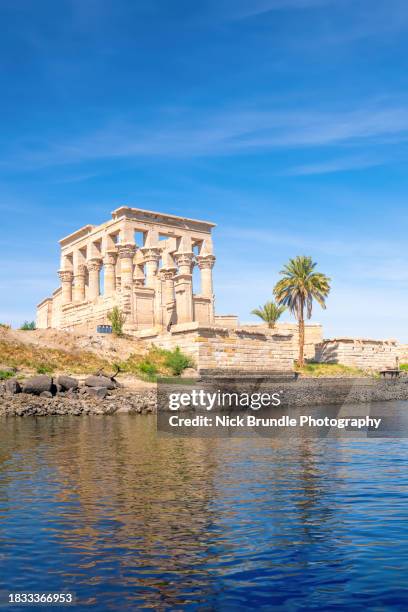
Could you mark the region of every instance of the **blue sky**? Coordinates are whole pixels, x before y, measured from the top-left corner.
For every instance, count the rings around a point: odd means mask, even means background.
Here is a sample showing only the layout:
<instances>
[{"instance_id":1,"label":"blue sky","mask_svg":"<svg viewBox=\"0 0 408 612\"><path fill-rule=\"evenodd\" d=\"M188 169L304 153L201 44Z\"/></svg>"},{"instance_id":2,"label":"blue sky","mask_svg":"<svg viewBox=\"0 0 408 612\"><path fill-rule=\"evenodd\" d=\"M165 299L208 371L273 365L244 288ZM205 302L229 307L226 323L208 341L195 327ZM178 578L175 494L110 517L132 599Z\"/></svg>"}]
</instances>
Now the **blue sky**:
<instances>
[{"instance_id":1,"label":"blue sky","mask_svg":"<svg viewBox=\"0 0 408 612\"><path fill-rule=\"evenodd\" d=\"M324 324L325 336L346 335L407 339L408 274L406 249L408 222L408 3L404 0L209 0L205 1L95 0L24 1L2 0L0 7L0 209L1 217L0 321L16 324L35 317L35 304L57 287L58 239L85 224L105 222L112 210L123 204L211 220L218 224L215 236L217 263L214 271L218 313L238 313L243 321L251 321L250 310L268 299L281 267L290 256L310 254L333 280L327 311L315 309L313 320Z\"/></svg>"}]
</instances>

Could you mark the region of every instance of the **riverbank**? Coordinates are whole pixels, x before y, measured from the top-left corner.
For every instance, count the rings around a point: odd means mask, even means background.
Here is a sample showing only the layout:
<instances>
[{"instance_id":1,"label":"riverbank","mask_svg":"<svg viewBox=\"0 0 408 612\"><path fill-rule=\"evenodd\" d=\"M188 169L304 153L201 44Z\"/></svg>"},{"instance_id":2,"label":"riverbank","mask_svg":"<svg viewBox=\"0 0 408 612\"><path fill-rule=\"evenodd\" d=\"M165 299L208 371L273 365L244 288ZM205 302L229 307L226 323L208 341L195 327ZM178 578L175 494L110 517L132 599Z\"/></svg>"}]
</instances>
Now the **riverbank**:
<instances>
[{"instance_id":1,"label":"riverbank","mask_svg":"<svg viewBox=\"0 0 408 612\"><path fill-rule=\"evenodd\" d=\"M40 416L73 415L77 416L93 414L108 415L125 413L134 414L156 413L157 393L155 386L150 385L146 388L132 389L117 389L109 391L106 397L101 398L82 395L76 396L68 396L42 397L25 393L9 394L4 385L0 388L0 416ZM395 380L382 380L366 378L345 378L319 379L307 378L294 381L263 383L260 390L268 388L280 393L282 406L294 407L324 405L352 404L398 400L408 400L408 376Z\"/></svg>"}]
</instances>

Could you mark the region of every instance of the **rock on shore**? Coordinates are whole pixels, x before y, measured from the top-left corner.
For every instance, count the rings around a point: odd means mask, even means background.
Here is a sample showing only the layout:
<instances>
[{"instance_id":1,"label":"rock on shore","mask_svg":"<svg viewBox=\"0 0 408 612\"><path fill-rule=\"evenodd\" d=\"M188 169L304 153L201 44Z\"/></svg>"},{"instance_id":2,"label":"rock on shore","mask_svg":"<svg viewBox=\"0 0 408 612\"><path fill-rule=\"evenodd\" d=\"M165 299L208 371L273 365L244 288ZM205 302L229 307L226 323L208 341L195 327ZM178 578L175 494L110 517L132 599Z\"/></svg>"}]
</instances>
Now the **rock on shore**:
<instances>
[{"instance_id":1,"label":"rock on shore","mask_svg":"<svg viewBox=\"0 0 408 612\"><path fill-rule=\"evenodd\" d=\"M143 414L156 412L156 389L148 389L135 392L121 389L109 391L105 390L105 396L101 397L94 391L98 388L93 388L92 393L59 395L52 396L36 395L25 393L10 394L3 385L0 389L0 416L28 416L79 415L104 414L108 415L118 413Z\"/></svg>"}]
</instances>

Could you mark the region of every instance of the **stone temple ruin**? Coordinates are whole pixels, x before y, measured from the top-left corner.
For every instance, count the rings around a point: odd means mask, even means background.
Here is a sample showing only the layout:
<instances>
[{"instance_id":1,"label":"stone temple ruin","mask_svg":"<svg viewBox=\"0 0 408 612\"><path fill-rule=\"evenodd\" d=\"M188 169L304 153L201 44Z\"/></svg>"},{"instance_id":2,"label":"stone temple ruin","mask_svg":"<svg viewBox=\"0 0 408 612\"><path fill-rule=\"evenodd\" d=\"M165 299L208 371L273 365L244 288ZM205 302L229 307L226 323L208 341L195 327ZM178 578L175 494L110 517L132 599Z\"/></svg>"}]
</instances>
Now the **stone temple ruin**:
<instances>
[{"instance_id":1,"label":"stone temple ruin","mask_svg":"<svg viewBox=\"0 0 408 612\"><path fill-rule=\"evenodd\" d=\"M84 333L95 333L98 325L109 324L108 313L117 305L125 316L124 331L128 334L165 348L178 346L193 357L199 370L291 371L298 352L298 325L291 323L279 323L271 330L265 325L240 325L236 316L215 314L212 273L215 261L212 238L213 223L129 207L119 207L112 214L112 219L98 226L86 225L60 241L61 255L59 274L61 286L39 304L37 310L37 328L53 328ZM323 340L321 325L311 324L305 327L305 357L319 361L334 362L347 358L347 364L359 367L389 367L405 347L398 347L396 342L367 340L354 342L351 350L348 343L343 351L343 342Z\"/></svg>"},{"instance_id":2,"label":"stone temple ruin","mask_svg":"<svg viewBox=\"0 0 408 612\"><path fill-rule=\"evenodd\" d=\"M168 330L174 325L195 322L207 325L214 324L214 302L212 274L215 258L213 254L211 232L214 224L206 222L121 206L112 213L112 219L99 226L88 225L60 240L61 258L59 274L61 285L50 298L45 299L38 307L37 323L39 328L50 327L72 330L94 331L97 324L107 323L107 313L117 304L126 316L125 331L131 333L145 329ZM201 276L201 292L193 295L193 266L198 266Z\"/></svg>"}]
</instances>

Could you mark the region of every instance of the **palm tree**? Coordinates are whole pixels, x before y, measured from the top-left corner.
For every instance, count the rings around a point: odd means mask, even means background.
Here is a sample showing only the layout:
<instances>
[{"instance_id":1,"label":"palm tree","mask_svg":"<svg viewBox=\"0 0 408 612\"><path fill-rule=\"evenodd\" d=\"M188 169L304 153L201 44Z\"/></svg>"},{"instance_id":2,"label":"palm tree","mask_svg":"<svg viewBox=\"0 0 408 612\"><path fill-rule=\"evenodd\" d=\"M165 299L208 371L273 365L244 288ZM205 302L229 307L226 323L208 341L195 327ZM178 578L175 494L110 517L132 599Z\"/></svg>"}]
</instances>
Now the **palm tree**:
<instances>
[{"instance_id":1,"label":"palm tree","mask_svg":"<svg viewBox=\"0 0 408 612\"><path fill-rule=\"evenodd\" d=\"M301 368L304 364L304 329L305 307L307 319L311 319L313 302L314 298L322 308L326 309L325 300L328 295L330 290L330 278L323 273L315 272L316 263L312 261L312 257L302 256L297 256L286 264L280 273L283 278L276 283L274 290L274 294L278 304L288 307L292 313L296 316L299 328L299 355L298 364Z\"/></svg>"},{"instance_id":2,"label":"palm tree","mask_svg":"<svg viewBox=\"0 0 408 612\"><path fill-rule=\"evenodd\" d=\"M259 317L268 324L268 327L272 329L277 321L285 310L286 310L286 306L280 306L271 301L267 301L265 305L251 311L251 313Z\"/></svg>"}]
</instances>

